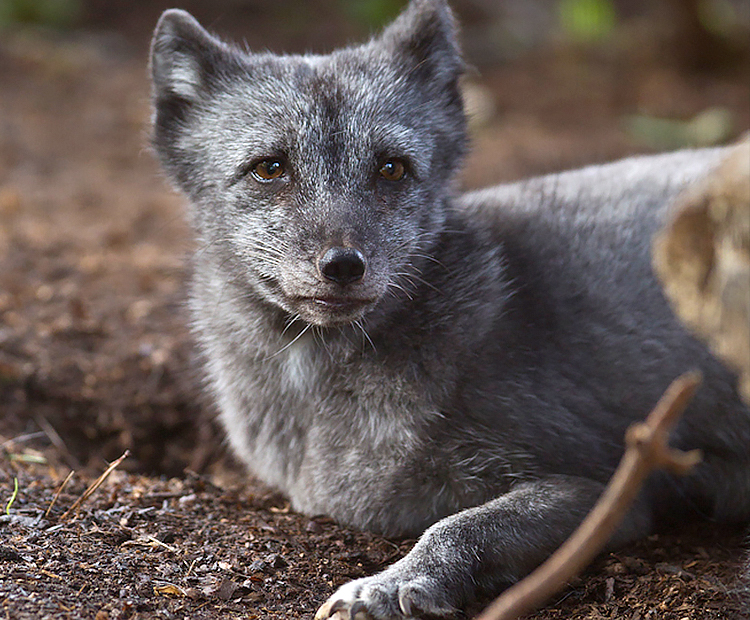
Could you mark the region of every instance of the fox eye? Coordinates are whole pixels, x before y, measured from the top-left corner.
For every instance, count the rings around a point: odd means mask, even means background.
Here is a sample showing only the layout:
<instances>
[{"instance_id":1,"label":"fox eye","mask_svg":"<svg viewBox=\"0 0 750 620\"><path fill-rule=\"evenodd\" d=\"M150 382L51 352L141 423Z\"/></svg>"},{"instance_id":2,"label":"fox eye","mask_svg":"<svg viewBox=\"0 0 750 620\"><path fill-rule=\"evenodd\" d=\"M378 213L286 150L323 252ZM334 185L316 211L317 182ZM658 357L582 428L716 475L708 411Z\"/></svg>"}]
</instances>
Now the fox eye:
<instances>
[{"instance_id":1,"label":"fox eye","mask_svg":"<svg viewBox=\"0 0 750 620\"><path fill-rule=\"evenodd\" d=\"M385 179L389 181L400 181L406 176L406 167L403 161L399 159L393 158L385 161L379 170L379 174Z\"/></svg>"},{"instance_id":2,"label":"fox eye","mask_svg":"<svg viewBox=\"0 0 750 620\"><path fill-rule=\"evenodd\" d=\"M281 177L285 172L285 167L283 161L276 159L267 159L259 162L252 167L252 172L256 179L263 181L270 181Z\"/></svg>"}]
</instances>

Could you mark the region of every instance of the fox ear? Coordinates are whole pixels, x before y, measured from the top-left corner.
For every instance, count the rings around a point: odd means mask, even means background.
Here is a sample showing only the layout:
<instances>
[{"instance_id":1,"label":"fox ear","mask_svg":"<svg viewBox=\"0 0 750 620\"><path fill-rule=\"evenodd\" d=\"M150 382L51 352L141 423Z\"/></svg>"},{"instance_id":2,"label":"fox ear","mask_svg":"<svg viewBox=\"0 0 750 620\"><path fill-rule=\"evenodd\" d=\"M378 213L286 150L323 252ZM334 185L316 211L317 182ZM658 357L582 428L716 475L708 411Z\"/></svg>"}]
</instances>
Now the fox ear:
<instances>
[{"instance_id":1,"label":"fox ear","mask_svg":"<svg viewBox=\"0 0 750 620\"><path fill-rule=\"evenodd\" d=\"M453 85L465 69L458 41L458 29L451 10L445 0L412 0L407 8L381 35L380 40L394 55L396 59L407 64L410 71L423 76L426 81L436 83L443 86L449 83Z\"/></svg>"},{"instance_id":2,"label":"fox ear","mask_svg":"<svg viewBox=\"0 0 750 620\"><path fill-rule=\"evenodd\" d=\"M180 145L193 111L213 93L241 64L238 52L209 33L188 12L172 9L164 12L158 22L151 43L150 67L152 82L152 144L164 167L182 187L190 186L190 175L189 156L182 151Z\"/></svg>"},{"instance_id":3,"label":"fox ear","mask_svg":"<svg viewBox=\"0 0 750 620\"><path fill-rule=\"evenodd\" d=\"M158 22L154 32L151 45L150 64L154 98L157 108L161 102L180 100L184 103L191 103L200 99L224 67L231 62L232 53L228 46L210 34L187 12L177 9L171 9L164 12Z\"/></svg>"}]
</instances>

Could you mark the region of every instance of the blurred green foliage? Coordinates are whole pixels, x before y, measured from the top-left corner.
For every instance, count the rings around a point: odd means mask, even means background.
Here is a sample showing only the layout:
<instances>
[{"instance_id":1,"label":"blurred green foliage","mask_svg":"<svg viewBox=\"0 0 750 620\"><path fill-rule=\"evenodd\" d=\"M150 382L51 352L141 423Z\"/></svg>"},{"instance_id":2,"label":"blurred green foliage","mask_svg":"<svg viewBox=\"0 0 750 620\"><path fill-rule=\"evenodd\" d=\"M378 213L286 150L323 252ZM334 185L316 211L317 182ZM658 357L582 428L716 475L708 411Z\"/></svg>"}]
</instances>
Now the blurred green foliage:
<instances>
[{"instance_id":1,"label":"blurred green foliage","mask_svg":"<svg viewBox=\"0 0 750 620\"><path fill-rule=\"evenodd\" d=\"M615 7L612 0L559 0L558 9L560 23L565 33L574 40L583 43L592 43L606 39L613 31L616 25L617 19Z\"/></svg>"},{"instance_id":2,"label":"blurred green foliage","mask_svg":"<svg viewBox=\"0 0 750 620\"><path fill-rule=\"evenodd\" d=\"M372 29L380 28L392 20L399 14L406 4L406 0L339 0L339 4L342 10L353 19L365 26Z\"/></svg>"},{"instance_id":3,"label":"blurred green foliage","mask_svg":"<svg viewBox=\"0 0 750 620\"><path fill-rule=\"evenodd\" d=\"M728 109L721 107L713 107L705 110L689 120L682 120L661 118L644 115L634 115L624 119L625 129L629 136L638 143L660 150L673 149L689 147L703 147L723 144L732 137L735 124L734 114Z\"/></svg>"},{"instance_id":4,"label":"blurred green foliage","mask_svg":"<svg viewBox=\"0 0 750 620\"><path fill-rule=\"evenodd\" d=\"M721 35L725 35L734 31L739 21L739 15L734 5L728 0L699 0L697 4L698 17L701 24L706 30L714 34Z\"/></svg>"},{"instance_id":5,"label":"blurred green foliage","mask_svg":"<svg viewBox=\"0 0 750 620\"><path fill-rule=\"evenodd\" d=\"M64 28L72 26L80 15L82 6L80 0L0 0L0 27L5 27L16 24L34 24L60 28Z\"/></svg>"}]
</instances>

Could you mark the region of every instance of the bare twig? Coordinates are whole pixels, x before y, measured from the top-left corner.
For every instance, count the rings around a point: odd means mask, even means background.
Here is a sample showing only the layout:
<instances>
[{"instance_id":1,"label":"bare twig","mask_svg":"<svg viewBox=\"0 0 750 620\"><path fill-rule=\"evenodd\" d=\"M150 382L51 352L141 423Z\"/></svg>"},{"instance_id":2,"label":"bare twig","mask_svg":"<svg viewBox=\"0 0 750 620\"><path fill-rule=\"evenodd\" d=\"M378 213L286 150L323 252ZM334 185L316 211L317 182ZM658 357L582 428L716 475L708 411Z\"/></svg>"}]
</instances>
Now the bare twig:
<instances>
[{"instance_id":1,"label":"bare twig","mask_svg":"<svg viewBox=\"0 0 750 620\"><path fill-rule=\"evenodd\" d=\"M614 532L640 490L645 479L653 470L663 468L677 474L685 474L701 460L701 451L682 452L668 447L669 432L685 409L701 380L700 373L685 373L673 382L645 422L632 425L626 433L626 452L602 496L584 521L565 543L543 564L526 578L507 590L475 620L513 620L534 609L581 571L601 550Z\"/></svg>"},{"instance_id":2,"label":"bare twig","mask_svg":"<svg viewBox=\"0 0 750 620\"><path fill-rule=\"evenodd\" d=\"M38 568L37 570L39 573L52 578L59 580L63 580L65 579L61 576L51 572L44 569Z\"/></svg>"},{"instance_id":3,"label":"bare twig","mask_svg":"<svg viewBox=\"0 0 750 620\"><path fill-rule=\"evenodd\" d=\"M116 460L112 462L102 474L94 481L71 507L61 516L60 520L63 521L71 514L77 512L80 507L101 485L111 473L115 469L119 466L122 461L129 456L130 452L127 449L124 454Z\"/></svg>"},{"instance_id":4,"label":"bare twig","mask_svg":"<svg viewBox=\"0 0 750 620\"><path fill-rule=\"evenodd\" d=\"M178 553L179 549L161 541L151 535L147 535L137 540L127 540L120 545L121 547L142 546L146 546L152 549L163 548L174 553Z\"/></svg>"},{"instance_id":5,"label":"bare twig","mask_svg":"<svg viewBox=\"0 0 750 620\"><path fill-rule=\"evenodd\" d=\"M155 537L147 534L146 538L152 546L156 547L160 547L172 552L176 554L180 550L175 547L163 542L159 540Z\"/></svg>"}]
</instances>

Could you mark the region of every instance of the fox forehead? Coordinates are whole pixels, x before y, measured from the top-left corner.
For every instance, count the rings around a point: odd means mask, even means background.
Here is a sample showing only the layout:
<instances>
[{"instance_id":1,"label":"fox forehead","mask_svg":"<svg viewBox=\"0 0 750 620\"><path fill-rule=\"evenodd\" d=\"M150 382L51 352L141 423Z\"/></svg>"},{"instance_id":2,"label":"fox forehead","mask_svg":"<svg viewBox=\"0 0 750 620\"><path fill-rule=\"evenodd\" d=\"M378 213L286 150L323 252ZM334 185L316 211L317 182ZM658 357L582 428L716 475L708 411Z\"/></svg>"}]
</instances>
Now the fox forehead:
<instances>
[{"instance_id":1,"label":"fox forehead","mask_svg":"<svg viewBox=\"0 0 750 620\"><path fill-rule=\"evenodd\" d=\"M326 152L342 155L333 158L338 166L342 156L353 162L379 157L396 156L408 158L417 177L428 174L432 148L431 141L422 129L424 122L420 117L421 106L415 101L413 107L405 106L392 72L381 65L382 70L374 72L363 63L343 62L340 55L310 56L271 56L252 59L246 73L240 78L226 84L226 90L219 98L216 109L235 138L245 141L248 153L244 159L280 155L305 159L311 150L321 155L321 145L328 145ZM369 82L369 88L360 88L357 81ZM381 89L373 87L373 82L387 84Z\"/></svg>"}]
</instances>

